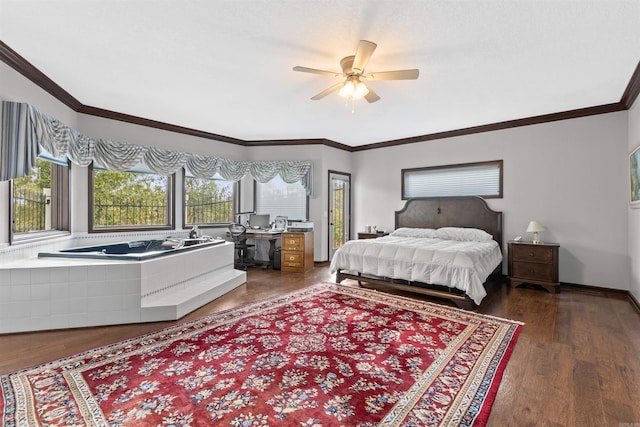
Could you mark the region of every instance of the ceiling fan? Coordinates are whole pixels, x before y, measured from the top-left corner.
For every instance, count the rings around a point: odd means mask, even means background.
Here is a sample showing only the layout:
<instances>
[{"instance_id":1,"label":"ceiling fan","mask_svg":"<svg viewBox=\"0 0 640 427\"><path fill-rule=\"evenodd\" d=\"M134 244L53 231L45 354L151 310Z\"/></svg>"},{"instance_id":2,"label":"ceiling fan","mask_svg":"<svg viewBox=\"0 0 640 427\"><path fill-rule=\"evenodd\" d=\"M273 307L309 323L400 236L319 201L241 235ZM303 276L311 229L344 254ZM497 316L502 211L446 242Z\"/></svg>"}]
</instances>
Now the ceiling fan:
<instances>
[{"instance_id":1,"label":"ceiling fan","mask_svg":"<svg viewBox=\"0 0 640 427\"><path fill-rule=\"evenodd\" d=\"M328 75L335 77L344 77L345 80L337 83L312 97L311 100L319 100L331 93L338 90L340 95L348 99L353 100L359 99L363 97L370 103L378 101L380 98L372 89L365 84L362 80L410 80L417 79L419 75L419 69L414 69L402 70L364 73L365 68L377 46L375 43L365 40L360 40L355 55L345 57L339 62L343 73L322 70L299 66L292 67L294 71L306 72L315 74Z\"/></svg>"}]
</instances>

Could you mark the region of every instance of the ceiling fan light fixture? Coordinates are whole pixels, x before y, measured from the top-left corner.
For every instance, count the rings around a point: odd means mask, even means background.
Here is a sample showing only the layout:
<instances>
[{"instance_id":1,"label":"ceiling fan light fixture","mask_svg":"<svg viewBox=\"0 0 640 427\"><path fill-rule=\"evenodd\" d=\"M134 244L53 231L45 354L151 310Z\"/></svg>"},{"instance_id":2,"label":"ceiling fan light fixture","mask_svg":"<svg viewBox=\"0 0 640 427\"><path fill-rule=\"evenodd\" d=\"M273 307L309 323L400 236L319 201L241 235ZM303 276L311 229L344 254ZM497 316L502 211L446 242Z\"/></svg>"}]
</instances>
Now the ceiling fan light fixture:
<instances>
[{"instance_id":1,"label":"ceiling fan light fixture","mask_svg":"<svg viewBox=\"0 0 640 427\"><path fill-rule=\"evenodd\" d=\"M416 69L399 70L376 72L365 74L365 68L377 46L375 43L365 40L360 40L355 55L346 56L340 61L341 73L299 66L292 67L294 71L316 74L327 75L334 77L345 77L343 82L339 81L333 85L310 98L313 100L319 100L334 92L338 92L340 96L351 102L363 98L370 103L377 102L380 98L373 89L368 88L360 79L371 80L414 80L418 78L420 70Z\"/></svg>"},{"instance_id":2,"label":"ceiling fan light fixture","mask_svg":"<svg viewBox=\"0 0 640 427\"><path fill-rule=\"evenodd\" d=\"M366 85L362 82L356 77L349 77L345 82L343 86L339 91L339 95L345 98L352 100L357 100L362 98L368 94L369 90Z\"/></svg>"}]
</instances>

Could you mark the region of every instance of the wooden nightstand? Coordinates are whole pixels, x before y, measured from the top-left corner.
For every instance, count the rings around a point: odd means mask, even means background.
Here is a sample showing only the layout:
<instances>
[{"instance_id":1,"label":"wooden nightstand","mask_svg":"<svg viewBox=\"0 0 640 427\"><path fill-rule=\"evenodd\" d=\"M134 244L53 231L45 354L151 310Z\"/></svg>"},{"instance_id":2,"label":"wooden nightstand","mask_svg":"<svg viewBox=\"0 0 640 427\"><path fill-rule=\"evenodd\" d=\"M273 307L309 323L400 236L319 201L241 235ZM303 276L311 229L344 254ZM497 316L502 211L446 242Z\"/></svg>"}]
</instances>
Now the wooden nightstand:
<instances>
[{"instance_id":1,"label":"wooden nightstand","mask_svg":"<svg viewBox=\"0 0 640 427\"><path fill-rule=\"evenodd\" d=\"M551 243L546 243L534 244L531 242L524 242L508 241L508 271L510 286L515 287L525 283L540 285L549 291L556 293L560 292L559 273L559 244Z\"/></svg>"},{"instance_id":2,"label":"wooden nightstand","mask_svg":"<svg viewBox=\"0 0 640 427\"><path fill-rule=\"evenodd\" d=\"M357 233L358 239L373 239L384 236L386 236L390 233L383 232L385 233L371 233L363 232L359 232Z\"/></svg>"}]
</instances>

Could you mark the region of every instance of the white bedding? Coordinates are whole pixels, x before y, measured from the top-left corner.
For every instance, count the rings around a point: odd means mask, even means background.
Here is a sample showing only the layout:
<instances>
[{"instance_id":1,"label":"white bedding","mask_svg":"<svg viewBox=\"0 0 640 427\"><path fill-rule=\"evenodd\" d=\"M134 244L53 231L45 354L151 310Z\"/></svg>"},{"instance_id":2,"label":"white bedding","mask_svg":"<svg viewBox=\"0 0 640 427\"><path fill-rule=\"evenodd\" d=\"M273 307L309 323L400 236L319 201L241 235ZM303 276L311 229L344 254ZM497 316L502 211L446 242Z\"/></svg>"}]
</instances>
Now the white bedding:
<instances>
[{"instance_id":1,"label":"white bedding","mask_svg":"<svg viewBox=\"0 0 640 427\"><path fill-rule=\"evenodd\" d=\"M391 235L374 239L355 240L349 241L336 251L332 259L330 267L331 274L341 270L351 273L362 273L381 277L407 280L447 286L462 290L478 305L487 294L483 284L491 273L502 262L502 254L498 244L494 240L481 242L471 241L444 240L438 238L404 237Z\"/></svg>"}]
</instances>

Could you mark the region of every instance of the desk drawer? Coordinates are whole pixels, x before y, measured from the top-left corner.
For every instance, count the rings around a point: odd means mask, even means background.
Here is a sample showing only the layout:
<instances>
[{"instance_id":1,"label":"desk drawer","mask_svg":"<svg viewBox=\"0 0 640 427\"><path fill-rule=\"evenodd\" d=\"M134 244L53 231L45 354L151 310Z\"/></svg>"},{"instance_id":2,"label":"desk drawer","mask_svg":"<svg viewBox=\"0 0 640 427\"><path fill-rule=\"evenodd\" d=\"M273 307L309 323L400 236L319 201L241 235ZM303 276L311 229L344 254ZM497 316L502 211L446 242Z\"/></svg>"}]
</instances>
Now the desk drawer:
<instances>
[{"instance_id":1,"label":"desk drawer","mask_svg":"<svg viewBox=\"0 0 640 427\"><path fill-rule=\"evenodd\" d=\"M302 251L304 250L304 235L297 235L285 234L282 236L281 245L283 250Z\"/></svg>"},{"instance_id":2,"label":"desk drawer","mask_svg":"<svg viewBox=\"0 0 640 427\"><path fill-rule=\"evenodd\" d=\"M304 271L304 266L300 263L288 262L284 262L281 267L283 271L287 271L302 272Z\"/></svg>"},{"instance_id":3,"label":"desk drawer","mask_svg":"<svg viewBox=\"0 0 640 427\"><path fill-rule=\"evenodd\" d=\"M552 263L553 257L553 249L550 247L530 245L511 245L510 249L512 252L513 261L522 261L544 263Z\"/></svg>"},{"instance_id":4,"label":"desk drawer","mask_svg":"<svg viewBox=\"0 0 640 427\"><path fill-rule=\"evenodd\" d=\"M303 266L303 252L295 252L283 251L281 260L283 265L290 266Z\"/></svg>"},{"instance_id":5,"label":"desk drawer","mask_svg":"<svg viewBox=\"0 0 640 427\"><path fill-rule=\"evenodd\" d=\"M283 272L304 272L314 267L313 250L314 241L313 238L313 232L287 232L282 234L281 241L281 268Z\"/></svg>"},{"instance_id":6,"label":"desk drawer","mask_svg":"<svg viewBox=\"0 0 640 427\"><path fill-rule=\"evenodd\" d=\"M528 279L543 281L554 281L553 264L547 264L528 262L512 262L513 271L511 273L511 277L515 278Z\"/></svg>"}]
</instances>

